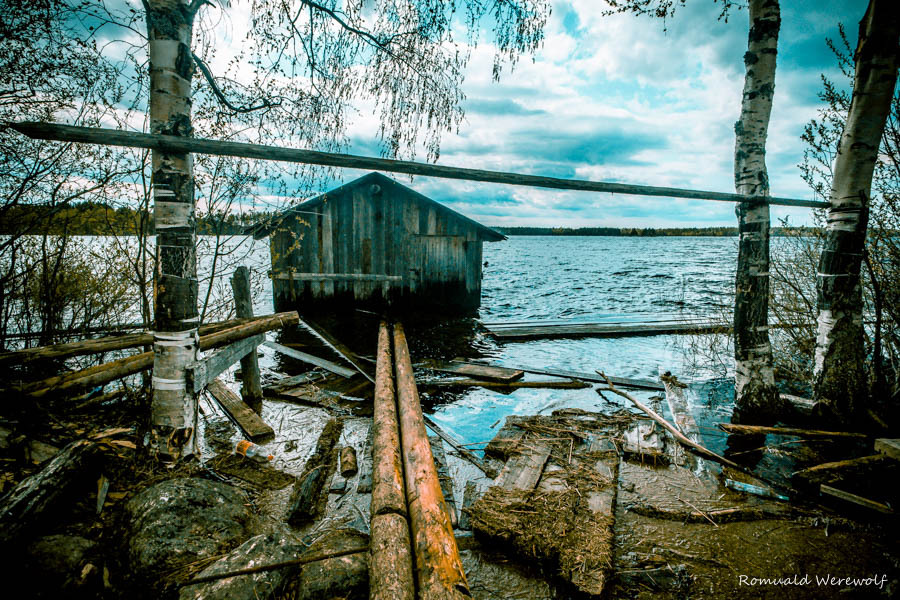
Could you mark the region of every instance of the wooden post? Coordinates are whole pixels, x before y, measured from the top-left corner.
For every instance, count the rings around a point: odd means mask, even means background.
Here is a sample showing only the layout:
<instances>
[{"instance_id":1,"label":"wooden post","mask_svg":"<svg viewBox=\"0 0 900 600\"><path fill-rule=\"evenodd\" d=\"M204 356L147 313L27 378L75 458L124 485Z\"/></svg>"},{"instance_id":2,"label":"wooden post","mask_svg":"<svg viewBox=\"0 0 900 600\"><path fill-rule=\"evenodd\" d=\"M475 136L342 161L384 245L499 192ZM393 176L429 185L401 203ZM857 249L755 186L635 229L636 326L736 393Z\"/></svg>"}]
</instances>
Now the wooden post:
<instances>
[{"instance_id":1,"label":"wooden post","mask_svg":"<svg viewBox=\"0 0 900 600\"><path fill-rule=\"evenodd\" d=\"M261 386L260 375L256 349L241 359L242 381L241 396L245 403L258 414L261 414L263 394ZM237 318L253 318L252 299L250 285L249 269L245 266L238 266L232 277L231 282Z\"/></svg>"},{"instance_id":2,"label":"wooden post","mask_svg":"<svg viewBox=\"0 0 900 600\"><path fill-rule=\"evenodd\" d=\"M736 208L739 228L739 251L735 285L734 329L735 379L735 422L750 420L759 423L773 420L778 411L780 400L775 386L772 353L768 332L769 259L770 212L768 203L762 201L740 202ZM746 71L740 118L735 125L735 145L734 168L736 190L740 195L764 198L770 194L765 158L765 148L774 90L777 43L780 26L780 8L777 0L749 0L750 27L747 51L744 56Z\"/></svg>"},{"instance_id":3,"label":"wooden post","mask_svg":"<svg viewBox=\"0 0 900 600\"><path fill-rule=\"evenodd\" d=\"M415 591L405 490L394 384L390 326L382 320L379 327L376 361L372 452L373 456L371 518L370 600L413 600Z\"/></svg>"},{"instance_id":4,"label":"wooden post","mask_svg":"<svg viewBox=\"0 0 900 600\"><path fill-rule=\"evenodd\" d=\"M399 422L407 501L415 553L420 600L464 600L471 597L443 496L425 428L425 424L412 369L412 365L403 328L398 322L394 327L394 344Z\"/></svg>"}]
</instances>

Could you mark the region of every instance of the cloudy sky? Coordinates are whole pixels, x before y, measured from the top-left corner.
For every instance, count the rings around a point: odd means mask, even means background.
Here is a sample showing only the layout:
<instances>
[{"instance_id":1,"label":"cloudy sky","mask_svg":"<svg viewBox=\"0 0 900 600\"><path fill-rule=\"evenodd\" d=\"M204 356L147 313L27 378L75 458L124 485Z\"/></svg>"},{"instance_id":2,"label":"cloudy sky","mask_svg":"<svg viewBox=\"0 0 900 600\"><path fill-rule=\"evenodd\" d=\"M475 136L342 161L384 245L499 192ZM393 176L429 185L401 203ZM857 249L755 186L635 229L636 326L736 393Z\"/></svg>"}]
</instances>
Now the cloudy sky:
<instances>
[{"instance_id":1,"label":"cloudy sky","mask_svg":"<svg viewBox=\"0 0 900 600\"><path fill-rule=\"evenodd\" d=\"M716 20L722 5L711 0L690 0L668 23L629 15L601 16L601 0L555 0L543 47L533 62L524 58L512 73L506 71L500 83L491 81L492 47L478 47L469 66L465 88L466 119L457 135L445 135L439 164L554 176L733 192L733 124L738 118L744 73L742 58L747 46L748 19L746 10L734 10L727 22ZM416 177L411 187L489 225L608 226L642 227L735 225L732 203L556 191ZM833 56L824 40L838 37L838 22L844 23L853 44L866 0L783 0L774 106L769 133L767 160L773 195L811 199L813 195L801 179L797 165L802 161L803 145L799 138L805 123L816 115L822 72L840 81ZM352 152L370 153L377 125L363 116L355 126ZM808 223L809 209L774 208L773 219L789 216L792 223ZM348 182L360 173L346 170L341 179Z\"/></svg>"}]
</instances>

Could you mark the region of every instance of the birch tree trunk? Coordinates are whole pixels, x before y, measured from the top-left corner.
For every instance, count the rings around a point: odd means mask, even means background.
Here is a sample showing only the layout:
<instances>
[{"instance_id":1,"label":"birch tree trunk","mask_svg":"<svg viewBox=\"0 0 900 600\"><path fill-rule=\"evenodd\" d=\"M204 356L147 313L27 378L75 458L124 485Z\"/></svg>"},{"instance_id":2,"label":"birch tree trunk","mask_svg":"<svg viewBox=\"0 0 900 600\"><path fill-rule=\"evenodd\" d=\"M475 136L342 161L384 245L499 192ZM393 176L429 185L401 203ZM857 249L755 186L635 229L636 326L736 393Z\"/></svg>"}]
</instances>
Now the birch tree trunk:
<instances>
[{"instance_id":1,"label":"birch tree trunk","mask_svg":"<svg viewBox=\"0 0 900 600\"><path fill-rule=\"evenodd\" d=\"M186 386L185 367L197 359L199 318L197 304L195 205L191 155L167 153L155 150L152 154L152 188L156 235L155 308L154 359L152 384L150 451L165 460L175 460L196 452L197 396ZM149 42L150 72L150 128L152 133L188 137L192 135L191 116L191 80L194 67L191 52L192 24L195 6L186 0L145 0Z\"/></svg>"},{"instance_id":2,"label":"birch tree trunk","mask_svg":"<svg viewBox=\"0 0 900 600\"><path fill-rule=\"evenodd\" d=\"M739 252L735 288L734 333L736 406L733 421L738 422L761 422L771 420L778 410L778 395L775 386L771 347L768 332L769 261L769 238L770 222L769 205L765 202L742 202L735 208L739 226ZM769 187L765 156L765 147L774 91L777 43L780 26L780 8L778 0L750 0L748 50L744 56L746 71L740 118L735 125L736 140L734 166L736 192L742 194L756 196L769 196Z\"/></svg>"},{"instance_id":3,"label":"birch tree trunk","mask_svg":"<svg viewBox=\"0 0 900 600\"><path fill-rule=\"evenodd\" d=\"M835 160L824 247L820 258L817 276L817 338L814 368L814 396L838 417L858 419L866 407L867 384L860 276L861 260L864 251L872 177L897 78L900 31L900 4L895 0L871 0L860 24L858 43L855 54L855 75L852 99Z\"/></svg>"}]
</instances>

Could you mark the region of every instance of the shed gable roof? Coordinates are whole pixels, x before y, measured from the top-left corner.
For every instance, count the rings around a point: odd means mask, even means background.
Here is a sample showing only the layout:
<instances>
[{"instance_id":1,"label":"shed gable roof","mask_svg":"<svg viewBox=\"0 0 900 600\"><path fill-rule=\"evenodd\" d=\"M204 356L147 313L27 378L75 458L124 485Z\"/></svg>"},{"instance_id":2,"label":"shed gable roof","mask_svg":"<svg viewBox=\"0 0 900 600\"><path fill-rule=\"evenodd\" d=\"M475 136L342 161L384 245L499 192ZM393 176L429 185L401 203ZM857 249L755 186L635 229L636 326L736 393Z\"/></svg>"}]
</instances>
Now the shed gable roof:
<instances>
[{"instance_id":1,"label":"shed gable roof","mask_svg":"<svg viewBox=\"0 0 900 600\"><path fill-rule=\"evenodd\" d=\"M253 235L255 239L260 239L271 234L278 225L286 218L298 213L307 212L320 206L330 199L336 199L345 196L347 192L359 186L377 184L384 188L405 194L418 202L430 205L449 218L458 220L478 231L481 237L488 241L498 241L505 240L506 236L440 203L435 201L383 174L378 172L372 172L281 212L266 223L252 227L246 232Z\"/></svg>"}]
</instances>

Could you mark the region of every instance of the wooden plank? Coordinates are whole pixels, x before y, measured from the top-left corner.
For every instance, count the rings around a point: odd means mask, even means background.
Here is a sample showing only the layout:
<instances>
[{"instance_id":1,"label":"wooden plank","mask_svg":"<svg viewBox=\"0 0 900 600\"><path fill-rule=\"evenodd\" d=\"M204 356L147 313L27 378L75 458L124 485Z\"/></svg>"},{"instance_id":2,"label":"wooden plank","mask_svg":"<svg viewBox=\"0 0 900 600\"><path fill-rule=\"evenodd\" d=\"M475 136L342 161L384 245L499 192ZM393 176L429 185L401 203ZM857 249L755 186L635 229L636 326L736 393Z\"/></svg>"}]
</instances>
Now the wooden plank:
<instances>
[{"instance_id":1,"label":"wooden plank","mask_svg":"<svg viewBox=\"0 0 900 600\"><path fill-rule=\"evenodd\" d=\"M661 322L659 323L578 323L566 325L524 325L513 327L498 327L485 324L490 334L500 341L540 339L592 337L605 338L687 334L727 333L731 331L730 326L709 322Z\"/></svg>"},{"instance_id":2,"label":"wooden plank","mask_svg":"<svg viewBox=\"0 0 900 600\"><path fill-rule=\"evenodd\" d=\"M383 274L349 273L312 273L290 272L279 271L271 273L271 278L281 280L308 281L321 281L325 282L346 281L369 282L397 282L402 281L402 277L398 276Z\"/></svg>"},{"instance_id":3,"label":"wooden plank","mask_svg":"<svg viewBox=\"0 0 900 600\"><path fill-rule=\"evenodd\" d=\"M355 371L346 368L329 361L282 345L275 342L265 341L262 345L269 347L285 355L303 362L317 366L342 377L349 378L356 375Z\"/></svg>"},{"instance_id":4,"label":"wooden plank","mask_svg":"<svg viewBox=\"0 0 900 600\"><path fill-rule=\"evenodd\" d=\"M515 449L525 436L525 430L516 425L523 421L523 417L511 415L505 418L504 424L492 440L486 446L484 450L485 456L491 456L506 461L509 456Z\"/></svg>"},{"instance_id":5,"label":"wooden plank","mask_svg":"<svg viewBox=\"0 0 900 600\"><path fill-rule=\"evenodd\" d=\"M521 370L527 373L559 377L567 379L574 379L594 383L606 383L607 379L598 373L589 373L566 370L562 369L544 368L518 365L514 367L505 366L505 368ZM621 377L609 376L609 380L615 385L631 388L640 389L646 389L664 391L666 387L661 383L656 381ZM493 366L504 366L491 363L484 363Z\"/></svg>"},{"instance_id":6,"label":"wooden plank","mask_svg":"<svg viewBox=\"0 0 900 600\"><path fill-rule=\"evenodd\" d=\"M497 476L497 471L488 465L464 447L438 425L428 415L423 416L426 425L430 429L453 448L459 455L467 460L477 467L489 477L493 478Z\"/></svg>"},{"instance_id":7,"label":"wooden plank","mask_svg":"<svg viewBox=\"0 0 900 600\"><path fill-rule=\"evenodd\" d=\"M875 451L895 460L900 460L900 439L878 438L875 442Z\"/></svg>"},{"instance_id":8,"label":"wooden plank","mask_svg":"<svg viewBox=\"0 0 900 600\"><path fill-rule=\"evenodd\" d=\"M484 379L492 381L509 382L521 379L524 375L524 371L517 369L513 369L470 362L456 361L450 362L439 362L431 369L441 372L480 379Z\"/></svg>"},{"instance_id":9,"label":"wooden plank","mask_svg":"<svg viewBox=\"0 0 900 600\"><path fill-rule=\"evenodd\" d=\"M437 435L428 437L429 439L441 488L445 501L448 516L453 527L456 528L458 524L458 513L456 504L453 494L453 483L449 471L442 441Z\"/></svg>"},{"instance_id":10,"label":"wooden plank","mask_svg":"<svg viewBox=\"0 0 900 600\"><path fill-rule=\"evenodd\" d=\"M270 438L274 436L274 430L261 419L259 415L243 402L239 396L229 388L222 380L217 378L210 381L206 388L219 405L238 426L250 441L256 442Z\"/></svg>"},{"instance_id":11,"label":"wooden plank","mask_svg":"<svg viewBox=\"0 0 900 600\"><path fill-rule=\"evenodd\" d=\"M863 433L800 429L798 428L745 425L726 423L719 423L718 427L724 431L737 434L756 434L775 435L794 436L808 438L832 438L836 437L864 439L869 437ZM877 449L877 439L876 441L876 451Z\"/></svg>"},{"instance_id":12,"label":"wooden plank","mask_svg":"<svg viewBox=\"0 0 900 600\"><path fill-rule=\"evenodd\" d=\"M695 442L700 443L701 439L699 428L690 410L685 394L686 385L677 380L677 378L668 372L660 373L660 378L664 384L667 403L674 420L676 427L687 437Z\"/></svg>"},{"instance_id":13,"label":"wooden plank","mask_svg":"<svg viewBox=\"0 0 900 600\"><path fill-rule=\"evenodd\" d=\"M417 384L423 387L482 387L488 389L495 389L507 392L522 388L549 389L582 389L591 387L590 383L576 380L530 381L515 381L509 382L489 381L474 379L460 379L456 380L426 380L418 381Z\"/></svg>"},{"instance_id":14,"label":"wooden plank","mask_svg":"<svg viewBox=\"0 0 900 600\"><path fill-rule=\"evenodd\" d=\"M894 509L882 503L871 500L830 486L826 484L820 484L820 493L835 497L885 514L894 515Z\"/></svg>"},{"instance_id":15,"label":"wooden plank","mask_svg":"<svg viewBox=\"0 0 900 600\"><path fill-rule=\"evenodd\" d=\"M307 320L301 320L300 324L341 356L344 360L350 364L361 374L373 384L375 383L374 377L370 372L371 368L366 362L361 359L341 342L332 336L327 330L311 321Z\"/></svg>"},{"instance_id":16,"label":"wooden plank","mask_svg":"<svg viewBox=\"0 0 900 600\"><path fill-rule=\"evenodd\" d=\"M284 377L264 387L264 392L276 395L290 390L307 383L320 380L324 378L322 374L315 372L310 372L294 376Z\"/></svg>"},{"instance_id":17,"label":"wooden plank","mask_svg":"<svg viewBox=\"0 0 900 600\"><path fill-rule=\"evenodd\" d=\"M532 491L537 485L552 449L551 444L537 439L526 439L518 447L518 452L514 453L506 463L497 480L497 485L508 490Z\"/></svg>"},{"instance_id":18,"label":"wooden plank","mask_svg":"<svg viewBox=\"0 0 900 600\"><path fill-rule=\"evenodd\" d=\"M458 528L462 530L469 531L472 529L467 510L477 501L480 496L478 485L473 481L467 481L465 485L462 508L458 521Z\"/></svg>"},{"instance_id":19,"label":"wooden plank","mask_svg":"<svg viewBox=\"0 0 900 600\"><path fill-rule=\"evenodd\" d=\"M26 121L8 124L11 128L34 139L40 139L154 149L172 153L193 153L250 158L348 168L374 170L442 178L547 188L648 196L685 198L734 202L759 202L776 205L828 208L828 202L765 196L751 197L733 193L569 179L428 164L406 161L234 142L118 130Z\"/></svg>"},{"instance_id":20,"label":"wooden plank","mask_svg":"<svg viewBox=\"0 0 900 600\"><path fill-rule=\"evenodd\" d=\"M193 388L194 393L198 393L212 381L236 362L251 352L255 352L257 347L265 341L265 336L261 334L243 339L233 343L212 353L186 369L188 378Z\"/></svg>"},{"instance_id":21,"label":"wooden plank","mask_svg":"<svg viewBox=\"0 0 900 600\"><path fill-rule=\"evenodd\" d=\"M804 469L794 472L793 475L800 477L808 477L820 475L826 475L848 469L852 469L880 464L888 458L882 454L876 454L850 459L823 463Z\"/></svg>"}]
</instances>

